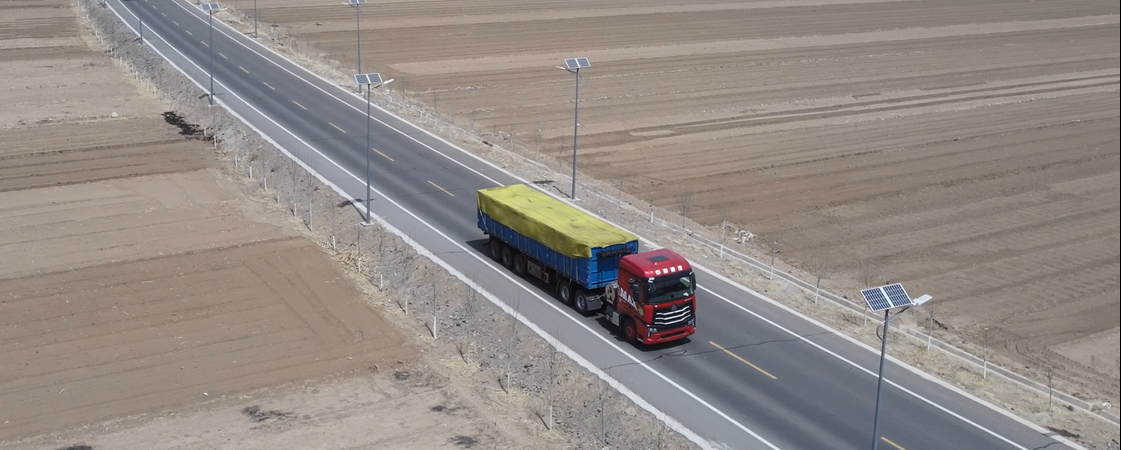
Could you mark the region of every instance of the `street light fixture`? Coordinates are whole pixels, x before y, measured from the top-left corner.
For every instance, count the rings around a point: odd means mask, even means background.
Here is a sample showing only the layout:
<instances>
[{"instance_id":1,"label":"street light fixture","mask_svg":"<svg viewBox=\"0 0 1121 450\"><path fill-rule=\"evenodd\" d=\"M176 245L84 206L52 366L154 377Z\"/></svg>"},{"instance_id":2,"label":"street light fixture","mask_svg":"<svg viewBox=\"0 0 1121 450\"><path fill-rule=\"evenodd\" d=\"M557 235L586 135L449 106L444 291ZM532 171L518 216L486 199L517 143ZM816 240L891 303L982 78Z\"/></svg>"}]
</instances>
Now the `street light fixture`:
<instances>
[{"instance_id":1,"label":"street light fixture","mask_svg":"<svg viewBox=\"0 0 1121 450\"><path fill-rule=\"evenodd\" d=\"M366 127L366 144L364 150L366 157L366 194L365 198L366 216L364 225L372 225L372 215L370 203L371 193L371 185L370 181L371 175L370 167L371 161L370 125L371 119L370 113L371 95L372 88L377 88L393 82L393 79L383 81L379 73L355 74L355 78L360 90L362 85L367 86L366 96L367 104L366 112L367 116Z\"/></svg>"},{"instance_id":2,"label":"street light fixture","mask_svg":"<svg viewBox=\"0 0 1121 450\"><path fill-rule=\"evenodd\" d=\"M213 15L222 10L219 5L219 3L205 3L200 6L202 10L208 14L209 36L208 48L209 52L209 91L208 100L210 106L215 106L214 98L213 63Z\"/></svg>"},{"instance_id":3,"label":"street light fixture","mask_svg":"<svg viewBox=\"0 0 1121 450\"><path fill-rule=\"evenodd\" d=\"M346 4L354 7L356 14L356 42L357 46L356 65L357 67L356 74L362 74L361 59L361 48L360 25L360 9L361 5L366 4L366 0L347 0ZM357 87L361 93L361 84Z\"/></svg>"},{"instance_id":4,"label":"street light fixture","mask_svg":"<svg viewBox=\"0 0 1121 450\"><path fill-rule=\"evenodd\" d=\"M580 69L590 68L590 63L587 57L579 57L565 59L565 67L556 66L559 68L575 75L576 82L574 112L573 154L572 157L572 178L570 196L571 200L576 200L577 158L578 128L579 124L578 119L579 88L581 76L580 75Z\"/></svg>"},{"instance_id":5,"label":"street light fixture","mask_svg":"<svg viewBox=\"0 0 1121 450\"><path fill-rule=\"evenodd\" d=\"M929 295L923 295L915 299L909 297L900 283L861 290L861 293L872 312L884 311L883 332L881 338L881 355L879 367L873 430L873 441L872 450L877 450L880 438L878 433L880 408L887 341L887 336L890 320L914 306L922 305L933 298ZM895 314L889 315L891 308L904 308Z\"/></svg>"},{"instance_id":6,"label":"street light fixture","mask_svg":"<svg viewBox=\"0 0 1121 450\"><path fill-rule=\"evenodd\" d=\"M254 38L258 40L258 17L257 0L254 0L253 5L253 9L254 31Z\"/></svg>"}]
</instances>

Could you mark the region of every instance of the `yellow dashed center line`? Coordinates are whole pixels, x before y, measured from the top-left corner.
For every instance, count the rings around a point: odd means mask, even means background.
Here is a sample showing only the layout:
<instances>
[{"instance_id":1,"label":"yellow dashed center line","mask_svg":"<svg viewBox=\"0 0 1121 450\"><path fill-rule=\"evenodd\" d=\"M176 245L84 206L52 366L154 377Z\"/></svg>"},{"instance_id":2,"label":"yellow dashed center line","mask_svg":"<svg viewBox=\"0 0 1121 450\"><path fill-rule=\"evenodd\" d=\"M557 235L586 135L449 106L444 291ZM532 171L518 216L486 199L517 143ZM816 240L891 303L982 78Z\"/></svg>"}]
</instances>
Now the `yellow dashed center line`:
<instances>
[{"instance_id":1,"label":"yellow dashed center line","mask_svg":"<svg viewBox=\"0 0 1121 450\"><path fill-rule=\"evenodd\" d=\"M347 132L338 126L330 122L327 123L336 129L344 133L346 133Z\"/></svg>"},{"instance_id":2,"label":"yellow dashed center line","mask_svg":"<svg viewBox=\"0 0 1121 450\"><path fill-rule=\"evenodd\" d=\"M428 183L447 194L454 197L454 194L441 187L433 182L429 180Z\"/></svg>"},{"instance_id":3,"label":"yellow dashed center line","mask_svg":"<svg viewBox=\"0 0 1121 450\"><path fill-rule=\"evenodd\" d=\"M299 107L306 111L308 109L299 103L293 100L292 102Z\"/></svg>"},{"instance_id":4,"label":"yellow dashed center line","mask_svg":"<svg viewBox=\"0 0 1121 450\"><path fill-rule=\"evenodd\" d=\"M187 34L193 36L193 33L188 30L185 30Z\"/></svg>"},{"instance_id":5,"label":"yellow dashed center line","mask_svg":"<svg viewBox=\"0 0 1121 450\"><path fill-rule=\"evenodd\" d=\"M224 59L228 59L227 56L220 52L218 54Z\"/></svg>"},{"instance_id":6,"label":"yellow dashed center line","mask_svg":"<svg viewBox=\"0 0 1121 450\"><path fill-rule=\"evenodd\" d=\"M776 377L732 352L719 345L712 341L708 342L714 346L731 356L749 366L769 377L772 379L778 379Z\"/></svg>"},{"instance_id":7,"label":"yellow dashed center line","mask_svg":"<svg viewBox=\"0 0 1121 450\"><path fill-rule=\"evenodd\" d=\"M889 444L899 450L906 450L905 448L893 442L885 437L881 436L881 440Z\"/></svg>"},{"instance_id":8,"label":"yellow dashed center line","mask_svg":"<svg viewBox=\"0 0 1121 450\"><path fill-rule=\"evenodd\" d=\"M371 149L375 152L382 156L391 161L394 161L394 159L375 149Z\"/></svg>"},{"instance_id":9,"label":"yellow dashed center line","mask_svg":"<svg viewBox=\"0 0 1121 450\"><path fill-rule=\"evenodd\" d=\"M240 69L244 72L248 74L250 72L244 68L245 67L239 66L239 70Z\"/></svg>"},{"instance_id":10,"label":"yellow dashed center line","mask_svg":"<svg viewBox=\"0 0 1121 450\"><path fill-rule=\"evenodd\" d=\"M275 88L270 85L266 82L263 82L264 85L272 90L275 90Z\"/></svg>"}]
</instances>

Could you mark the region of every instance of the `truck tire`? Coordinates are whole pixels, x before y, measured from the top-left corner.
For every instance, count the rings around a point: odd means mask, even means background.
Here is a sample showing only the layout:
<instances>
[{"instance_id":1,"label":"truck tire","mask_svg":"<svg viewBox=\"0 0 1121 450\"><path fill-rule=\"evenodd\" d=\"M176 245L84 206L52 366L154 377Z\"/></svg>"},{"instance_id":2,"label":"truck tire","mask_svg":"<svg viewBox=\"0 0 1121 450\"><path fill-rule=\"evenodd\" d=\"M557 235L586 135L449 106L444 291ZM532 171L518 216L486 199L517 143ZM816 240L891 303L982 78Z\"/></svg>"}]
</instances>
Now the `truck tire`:
<instances>
[{"instance_id":1,"label":"truck tire","mask_svg":"<svg viewBox=\"0 0 1121 450\"><path fill-rule=\"evenodd\" d=\"M563 304L567 305L571 305L573 301L573 289L571 283L567 280L559 280L558 289L559 297Z\"/></svg>"},{"instance_id":2,"label":"truck tire","mask_svg":"<svg viewBox=\"0 0 1121 450\"><path fill-rule=\"evenodd\" d=\"M503 246L501 253L501 264L508 269L513 269L513 260L514 256L513 251L509 246Z\"/></svg>"},{"instance_id":3,"label":"truck tire","mask_svg":"<svg viewBox=\"0 0 1121 450\"><path fill-rule=\"evenodd\" d=\"M489 249L491 257L496 261L500 262L502 250L505 246L501 241L492 237L489 242Z\"/></svg>"},{"instance_id":4,"label":"truck tire","mask_svg":"<svg viewBox=\"0 0 1121 450\"><path fill-rule=\"evenodd\" d=\"M638 336L637 327L633 320L629 317L623 319L621 326L622 334L625 341L629 343L634 343L638 342Z\"/></svg>"},{"instance_id":5,"label":"truck tire","mask_svg":"<svg viewBox=\"0 0 1121 450\"><path fill-rule=\"evenodd\" d=\"M586 315L588 311L588 302L587 293L582 289L578 289L575 296L574 300L573 307L575 311L582 315Z\"/></svg>"},{"instance_id":6,"label":"truck tire","mask_svg":"<svg viewBox=\"0 0 1121 450\"><path fill-rule=\"evenodd\" d=\"M520 251L517 254L513 256L513 262L512 260L513 269L512 269L515 274L520 277L524 277L527 273L527 269L525 257Z\"/></svg>"}]
</instances>

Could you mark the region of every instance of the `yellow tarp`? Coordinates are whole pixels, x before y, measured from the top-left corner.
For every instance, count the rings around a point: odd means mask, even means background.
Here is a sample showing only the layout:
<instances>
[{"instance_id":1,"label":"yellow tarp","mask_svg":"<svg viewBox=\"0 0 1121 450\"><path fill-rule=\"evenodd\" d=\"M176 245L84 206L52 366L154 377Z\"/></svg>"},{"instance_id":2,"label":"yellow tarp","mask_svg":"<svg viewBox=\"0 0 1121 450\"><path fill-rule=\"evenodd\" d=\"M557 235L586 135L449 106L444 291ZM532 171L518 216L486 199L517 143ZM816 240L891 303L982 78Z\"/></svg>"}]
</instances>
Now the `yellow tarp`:
<instances>
[{"instance_id":1,"label":"yellow tarp","mask_svg":"<svg viewBox=\"0 0 1121 450\"><path fill-rule=\"evenodd\" d=\"M494 219L521 234L541 242L553 250L574 258L591 258L591 249L621 244L637 240L636 236L585 213L548 195L521 184L480 190L477 194L478 208Z\"/></svg>"}]
</instances>

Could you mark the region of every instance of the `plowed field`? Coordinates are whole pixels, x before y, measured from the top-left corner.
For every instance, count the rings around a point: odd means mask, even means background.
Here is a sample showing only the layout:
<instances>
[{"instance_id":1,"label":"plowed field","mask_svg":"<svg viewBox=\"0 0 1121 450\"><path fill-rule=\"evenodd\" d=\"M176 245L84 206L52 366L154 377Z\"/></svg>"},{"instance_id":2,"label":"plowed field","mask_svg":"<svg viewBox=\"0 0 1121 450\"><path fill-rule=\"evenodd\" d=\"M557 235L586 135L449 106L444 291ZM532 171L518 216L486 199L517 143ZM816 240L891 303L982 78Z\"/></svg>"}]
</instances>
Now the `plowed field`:
<instances>
[{"instance_id":1,"label":"plowed field","mask_svg":"<svg viewBox=\"0 0 1121 450\"><path fill-rule=\"evenodd\" d=\"M212 414L201 412L188 422L159 422L158 431L134 443L116 444L97 435L116 426L97 423L131 417L174 416L179 411L222 398L224 411L236 414L246 403L269 405L268 390L253 400L234 396L330 375L413 362L416 355L395 329L367 305L364 297L317 244L296 235L280 221L272 221L218 170L211 144L182 136L178 127L165 122L158 102L125 77L127 73L84 38L75 11L64 1L7 3L0 6L0 189L0 448L59 448L81 441L110 448L156 447L193 448L218 441L197 431ZM302 414L303 421L287 428L313 428L325 407L338 417L372 414L384 420L404 404L401 417L428 429L430 400L444 394L432 385L382 389L352 389L348 401L308 394L291 399L287 407ZM395 434L364 433L364 438L344 440L372 445L416 439L419 429L401 426ZM428 448L437 448L456 432L478 436L472 417L452 420L453 434L425 432ZM223 443L258 436L248 426L275 419L266 408L264 419L239 417L246 429L227 429ZM338 415L336 405L354 401L363 406ZM385 396L398 396L394 405L377 402Z\"/></svg>"},{"instance_id":2,"label":"plowed field","mask_svg":"<svg viewBox=\"0 0 1121 450\"><path fill-rule=\"evenodd\" d=\"M778 240L785 260L806 270L826 268L829 289L857 298L856 288L893 281L936 298L938 320L950 333L980 345L986 330L998 351L1041 379L1048 365L1076 380L1066 388L1094 400L1119 398L1120 173L1119 8L1117 1L894 1L858 0L531 2L512 0L384 2L362 9L363 71L378 71L397 80L394 87L463 127L473 127L487 139L565 160L571 153L574 77L556 68L567 57L588 56L593 66L580 72L580 170L675 212L683 195L692 197L689 218L713 226L725 215L768 245ZM280 0L259 5L261 21L311 44L349 68L355 65L355 17L352 8ZM249 14L253 2L236 0L229 4Z\"/></svg>"}]
</instances>

